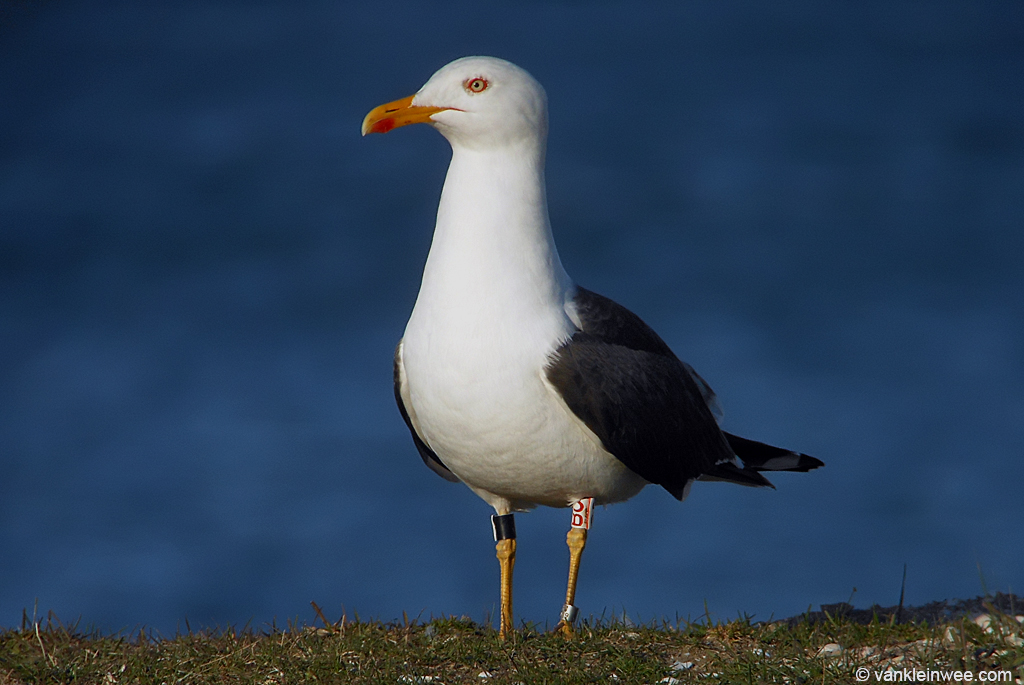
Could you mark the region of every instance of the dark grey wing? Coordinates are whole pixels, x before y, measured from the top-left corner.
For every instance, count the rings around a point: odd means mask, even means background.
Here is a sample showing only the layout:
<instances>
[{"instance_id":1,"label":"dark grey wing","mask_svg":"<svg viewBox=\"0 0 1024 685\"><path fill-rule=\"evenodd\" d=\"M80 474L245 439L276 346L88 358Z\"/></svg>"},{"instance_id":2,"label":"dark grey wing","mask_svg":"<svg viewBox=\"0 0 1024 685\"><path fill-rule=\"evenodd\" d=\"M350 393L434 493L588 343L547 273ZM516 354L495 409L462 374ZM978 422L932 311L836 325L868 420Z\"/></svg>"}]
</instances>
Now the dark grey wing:
<instances>
[{"instance_id":1,"label":"dark grey wing","mask_svg":"<svg viewBox=\"0 0 1024 685\"><path fill-rule=\"evenodd\" d=\"M610 299L578 286L572 302L582 331L596 337L609 344L676 358L669 346L637 315Z\"/></svg>"},{"instance_id":2,"label":"dark grey wing","mask_svg":"<svg viewBox=\"0 0 1024 685\"><path fill-rule=\"evenodd\" d=\"M711 390L681 362L659 336L636 315L609 299L579 287L572 303L581 329L555 351L545 373L568 406L600 439L606 449L642 478L663 487L680 500L690 482L704 474L730 470L742 471L725 436L720 430L706 398ZM729 479L753 485L769 485L758 473L744 473Z\"/></svg>"},{"instance_id":3,"label":"dark grey wing","mask_svg":"<svg viewBox=\"0 0 1024 685\"><path fill-rule=\"evenodd\" d=\"M459 482L459 478L448 469L436 454L424 441L416 431L403 398L404 376L401 357L402 345L400 341L395 351L394 362L394 390L396 401L402 417L411 433L414 443L425 464L436 473L445 479L452 482Z\"/></svg>"},{"instance_id":4,"label":"dark grey wing","mask_svg":"<svg viewBox=\"0 0 1024 685\"><path fill-rule=\"evenodd\" d=\"M707 382L687 363L683 362L683 365L700 388L703 398L708 405L716 419L720 421L723 415L723 412L719 403L716 395Z\"/></svg>"},{"instance_id":5,"label":"dark grey wing","mask_svg":"<svg viewBox=\"0 0 1024 685\"><path fill-rule=\"evenodd\" d=\"M725 481L744 485L774 487L759 471L808 471L824 464L813 457L722 432L714 418L720 411L712 388L689 365L679 360L661 338L634 313L609 299L579 287L572 302L580 330L555 351L546 374L571 410L597 435L606 449L642 478L662 486L680 500L693 479Z\"/></svg>"}]
</instances>

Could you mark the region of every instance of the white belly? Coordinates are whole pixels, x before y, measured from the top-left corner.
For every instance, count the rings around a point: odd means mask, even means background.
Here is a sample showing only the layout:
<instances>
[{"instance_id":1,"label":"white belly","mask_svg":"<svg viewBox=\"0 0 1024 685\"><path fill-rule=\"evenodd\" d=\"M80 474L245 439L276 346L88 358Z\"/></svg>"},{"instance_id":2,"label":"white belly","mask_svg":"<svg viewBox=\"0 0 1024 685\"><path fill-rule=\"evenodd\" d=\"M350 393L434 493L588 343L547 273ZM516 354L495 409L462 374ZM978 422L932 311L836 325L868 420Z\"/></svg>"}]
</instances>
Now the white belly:
<instances>
[{"instance_id":1,"label":"white belly","mask_svg":"<svg viewBox=\"0 0 1024 685\"><path fill-rule=\"evenodd\" d=\"M492 325L477 331L463 329L437 316L419 316L415 310L403 338L401 356L411 414L418 433L448 468L499 512L526 509L538 504L556 507L568 506L587 496L603 504L624 500L636 494L647 483L601 447L600 440L573 415L544 377L544 368L557 343L572 333L573 326L563 311L553 312L547 317L531 317L532 324L508 319L503 327Z\"/></svg>"}]
</instances>

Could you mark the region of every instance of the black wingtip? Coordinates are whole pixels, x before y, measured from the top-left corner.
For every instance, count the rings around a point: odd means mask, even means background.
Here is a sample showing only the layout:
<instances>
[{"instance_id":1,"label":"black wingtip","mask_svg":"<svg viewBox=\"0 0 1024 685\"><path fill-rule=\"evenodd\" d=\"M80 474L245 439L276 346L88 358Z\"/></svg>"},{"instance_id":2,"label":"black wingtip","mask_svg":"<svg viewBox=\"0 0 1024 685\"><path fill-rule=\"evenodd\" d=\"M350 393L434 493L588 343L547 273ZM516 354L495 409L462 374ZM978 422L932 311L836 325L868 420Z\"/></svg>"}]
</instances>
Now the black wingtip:
<instances>
[{"instance_id":1,"label":"black wingtip","mask_svg":"<svg viewBox=\"0 0 1024 685\"><path fill-rule=\"evenodd\" d=\"M730 446L734 452L743 462L746 469L757 471L777 471L806 472L824 466L824 462L814 457L741 437L732 434L724 433Z\"/></svg>"},{"instance_id":2,"label":"black wingtip","mask_svg":"<svg viewBox=\"0 0 1024 685\"><path fill-rule=\"evenodd\" d=\"M806 472L824 466L824 462L814 457L800 453L793 453L800 459L795 467L785 469L785 470L797 472Z\"/></svg>"}]
</instances>

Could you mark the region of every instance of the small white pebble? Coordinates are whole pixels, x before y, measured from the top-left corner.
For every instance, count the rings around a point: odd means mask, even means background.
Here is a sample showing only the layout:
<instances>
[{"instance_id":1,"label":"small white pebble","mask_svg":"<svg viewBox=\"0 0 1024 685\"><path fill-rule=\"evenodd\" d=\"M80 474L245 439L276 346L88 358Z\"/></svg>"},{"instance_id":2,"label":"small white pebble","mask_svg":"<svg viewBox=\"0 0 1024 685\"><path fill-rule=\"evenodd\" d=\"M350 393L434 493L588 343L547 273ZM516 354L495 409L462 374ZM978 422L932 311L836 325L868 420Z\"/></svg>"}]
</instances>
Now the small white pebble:
<instances>
[{"instance_id":1,"label":"small white pebble","mask_svg":"<svg viewBox=\"0 0 1024 685\"><path fill-rule=\"evenodd\" d=\"M944 638L944 642L951 644L955 643L957 635L955 631L952 626L948 626L945 631Z\"/></svg>"},{"instance_id":2,"label":"small white pebble","mask_svg":"<svg viewBox=\"0 0 1024 685\"><path fill-rule=\"evenodd\" d=\"M480 679L489 679L493 677L493 674L487 671L482 671L476 676Z\"/></svg>"},{"instance_id":3,"label":"small white pebble","mask_svg":"<svg viewBox=\"0 0 1024 685\"><path fill-rule=\"evenodd\" d=\"M619 677L617 674L613 673L609 675L609 680L615 681L619 681Z\"/></svg>"},{"instance_id":4,"label":"small white pebble","mask_svg":"<svg viewBox=\"0 0 1024 685\"><path fill-rule=\"evenodd\" d=\"M1010 635L1005 638L1006 642L1013 646L1018 647L1024 646L1024 639L1019 636L1014 635Z\"/></svg>"},{"instance_id":5,"label":"small white pebble","mask_svg":"<svg viewBox=\"0 0 1024 685\"><path fill-rule=\"evenodd\" d=\"M665 677L658 682L660 683L664 683L668 685L678 685L681 681L673 677Z\"/></svg>"},{"instance_id":6,"label":"small white pebble","mask_svg":"<svg viewBox=\"0 0 1024 685\"><path fill-rule=\"evenodd\" d=\"M992 620L990 616L986 614L981 614L973 619L973 622L977 625L983 630L987 632L992 632Z\"/></svg>"},{"instance_id":7,"label":"small white pebble","mask_svg":"<svg viewBox=\"0 0 1024 685\"><path fill-rule=\"evenodd\" d=\"M837 656L841 654L843 650L839 644L835 643L828 643L819 649L817 655L818 657L827 656Z\"/></svg>"},{"instance_id":8,"label":"small white pebble","mask_svg":"<svg viewBox=\"0 0 1024 685\"><path fill-rule=\"evenodd\" d=\"M677 660L671 664L670 669L675 672L686 671L692 669L695 665L695 663L691 661L682 662Z\"/></svg>"},{"instance_id":9,"label":"small white pebble","mask_svg":"<svg viewBox=\"0 0 1024 685\"><path fill-rule=\"evenodd\" d=\"M1017 622L1024 624L1024 615L1017 615L1014 617Z\"/></svg>"},{"instance_id":10,"label":"small white pebble","mask_svg":"<svg viewBox=\"0 0 1024 685\"><path fill-rule=\"evenodd\" d=\"M866 658L872 656L875 652L875 648L870 646L865 646L859 650L859 654L861 658Z\"/></svg>"}]
</instances>

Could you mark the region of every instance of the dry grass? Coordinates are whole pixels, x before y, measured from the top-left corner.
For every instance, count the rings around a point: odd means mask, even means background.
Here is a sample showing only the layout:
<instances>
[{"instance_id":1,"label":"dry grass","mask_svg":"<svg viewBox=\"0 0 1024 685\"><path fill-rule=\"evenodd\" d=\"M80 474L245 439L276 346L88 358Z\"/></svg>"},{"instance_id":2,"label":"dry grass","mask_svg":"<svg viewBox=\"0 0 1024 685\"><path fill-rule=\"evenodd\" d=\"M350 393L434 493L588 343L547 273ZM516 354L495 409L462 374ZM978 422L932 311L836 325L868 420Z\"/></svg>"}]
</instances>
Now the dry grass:
<instances>
[{"instance_id":1,"label":"dry grass","mask_svg":"<svg viewBox=\"0 0 1024 685\"><path fill-rule=\"evenodd\" d=\"M853 683L856 668L1011 670L1017 683L1024 680L1024 631L1018 620L993 608L987 626L966 617L933 625L876 620L866 625L831 615L824 620L755 624L741 620L726 623L634 626L598 621L584 622L575 637L567 639L525 626L503 643L491 627L456 618L392 624L343 620L320 627L191 633L170 639L155 639L144 631L133 634L105 635L81 632L52 618L41 622L26 621L20 629L0 632L0 685L27 683L316 683L597 683Z\"/></svg>"}]
</instances>

